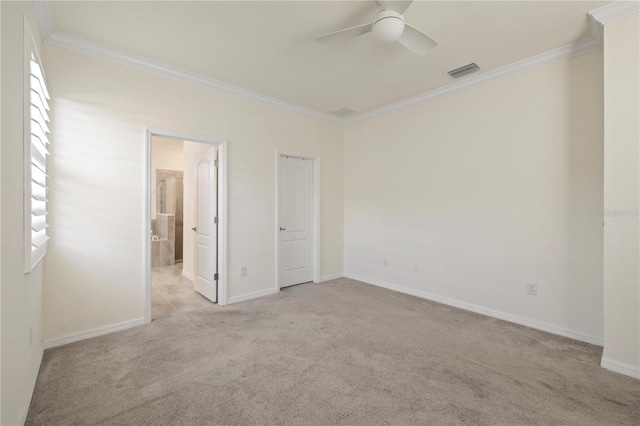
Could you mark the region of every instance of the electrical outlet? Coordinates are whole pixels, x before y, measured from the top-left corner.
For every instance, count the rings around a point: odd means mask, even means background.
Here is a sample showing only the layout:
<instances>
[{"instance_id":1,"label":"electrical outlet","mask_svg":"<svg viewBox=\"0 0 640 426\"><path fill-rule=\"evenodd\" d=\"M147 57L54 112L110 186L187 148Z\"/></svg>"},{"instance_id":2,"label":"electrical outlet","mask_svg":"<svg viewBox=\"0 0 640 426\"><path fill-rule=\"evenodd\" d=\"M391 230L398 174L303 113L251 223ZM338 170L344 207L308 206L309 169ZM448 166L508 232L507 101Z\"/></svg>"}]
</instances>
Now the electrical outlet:
<instances>
[{"instance_id":1,"label":"electrical outlet","mask_svg":"<svg viewBox=\"0 0 640 426\"><path fill-rule=\"evenodd\" d=\"M414 272L419 272L420 270L420 268L418 264L415 264L414 267Z\"/></svg>"},{"instance_id":2,"label":"electrical outlet","mask_svg":"<svg viewBox=\"0 0 640 426\"><path fill-rule=\"evenodd\" d=\"M33 342L33 328L31 325L29 328L29 345L31 346Z\"/></svg>"},{"instance_id":3,"label":"electrical outlet","mask_svg":"<svg viewBox=\"0 0 640 426\"><path fill-rule=\"evenodd\" d=\"M242 266L241 269L240 276L247 276L247 266Z\"/></svg>"},{"instance_id":4,"label":"electrical outlet","mask_svg":"<svg viewBox=\"0 0 640 426\"><path fill-rule=\"evenodd\" d=\"M385 257L385 259L383 259L382 264L384 267L388 266L388 261Z\"/></svg>"},{"instance_id":5,"label":"electrical outlet","mask_svg":"<svg viewBox=\"0 0 640 426\"><path fill-rule=\"evenodd\" d=\"M527 294L536 296L537 294L537 284L535 283L527 283L526 286L526 292Z\"/></svg>"}]
</instances>

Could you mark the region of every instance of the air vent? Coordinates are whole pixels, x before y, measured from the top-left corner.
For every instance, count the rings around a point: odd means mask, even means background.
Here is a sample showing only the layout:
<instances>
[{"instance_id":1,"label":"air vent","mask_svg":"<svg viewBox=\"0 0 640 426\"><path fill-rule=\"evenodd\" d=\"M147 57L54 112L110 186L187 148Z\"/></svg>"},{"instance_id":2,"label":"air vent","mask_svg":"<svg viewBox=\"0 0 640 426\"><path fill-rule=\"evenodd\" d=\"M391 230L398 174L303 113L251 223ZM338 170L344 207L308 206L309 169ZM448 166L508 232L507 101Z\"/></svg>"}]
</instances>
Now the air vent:
<instances>
[{"instance_id":1,"label":"air vent","mask_svg":"<svg viewBox=\"0 0 640 426\"><path fill-rule=\"evenodd\" d=\"M447 72L447 74L450 77L455 79L463 77L475 72L479 70L480 69L478 65L474 63L472 63L461 67Z\"/></svg>"},{"instance_id":2,"label":"air vent","mask_svg":"<svg viewBox=\"0 0 640 426\"><path fill-rule=\"evenodd\" d=\"M356 111L351 110L347 108L342 108L342 109L331 111L330 114L336 115L341 117L345 117L354 113Z\"/></svg>"}]
</instances>

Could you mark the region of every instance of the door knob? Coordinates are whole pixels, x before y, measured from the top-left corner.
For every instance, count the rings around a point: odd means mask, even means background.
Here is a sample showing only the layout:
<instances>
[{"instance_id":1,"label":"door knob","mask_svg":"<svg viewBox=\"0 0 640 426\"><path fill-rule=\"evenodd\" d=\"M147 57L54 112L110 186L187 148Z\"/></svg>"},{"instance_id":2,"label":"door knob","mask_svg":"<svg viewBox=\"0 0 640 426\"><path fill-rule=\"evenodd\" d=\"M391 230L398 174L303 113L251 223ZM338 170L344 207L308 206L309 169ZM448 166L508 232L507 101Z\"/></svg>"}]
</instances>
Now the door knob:
<instances>
[{"instance_id":1,"label":"door knob","mask_svg":"<svg viewBox=\"0 0 640 426\"><path fill-rule=\"evenodd\" d=\"M286 230L286 228L281 227L279 228L281 232L282 231Z\"/></svg>"},{"instance_id":2,"label":"door knob","mask_svg":"<svg viewBox=\"0 0 640 426\"><path fill-rule=\"evenodd\" d=\"M196 231L196 227L192 227L191 229L192 231Z\"/></svg>"}]
</instances>

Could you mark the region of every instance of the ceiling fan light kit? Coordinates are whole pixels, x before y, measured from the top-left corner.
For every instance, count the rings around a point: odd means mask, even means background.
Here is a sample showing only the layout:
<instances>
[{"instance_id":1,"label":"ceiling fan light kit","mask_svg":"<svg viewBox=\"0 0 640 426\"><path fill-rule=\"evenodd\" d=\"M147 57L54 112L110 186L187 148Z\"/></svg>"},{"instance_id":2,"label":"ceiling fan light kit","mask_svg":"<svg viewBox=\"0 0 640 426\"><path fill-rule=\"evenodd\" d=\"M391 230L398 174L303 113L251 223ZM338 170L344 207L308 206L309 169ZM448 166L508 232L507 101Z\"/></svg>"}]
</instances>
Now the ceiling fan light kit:
<instances>
[{"instance_id":1,"label":"ceiling fan light kit","mask_svg":"<svg viewBox=\"0 0 640 426\"><path fill-rule=\"evenodd\" d=\"M372 25L372 35L376 40L387 43L390 43L398 41L404 32L405 25L403 16L393 11L382 10L376 14L376 16Z\"/></svg>"},{"instance_id":2,"label":"ceiling fan light kit","mask_svg":"<svg viewBox=\"0 0 640 426\"><path fill-rule=\"evenodd\" d=\"M434 47L437 46L437 42L419 30L405 23L403 13L413 2L413 0L402 1L398 0L394 1L376 0L376 2L382 9L377 12L372 22L354 27L345 29L321 36L317 37L317 41L324 44L332 43L337 41L354 37L371 32L374 39L381 42L389 43L398 42L412 52L421 56Z\"/></svg>"}]
</instances>

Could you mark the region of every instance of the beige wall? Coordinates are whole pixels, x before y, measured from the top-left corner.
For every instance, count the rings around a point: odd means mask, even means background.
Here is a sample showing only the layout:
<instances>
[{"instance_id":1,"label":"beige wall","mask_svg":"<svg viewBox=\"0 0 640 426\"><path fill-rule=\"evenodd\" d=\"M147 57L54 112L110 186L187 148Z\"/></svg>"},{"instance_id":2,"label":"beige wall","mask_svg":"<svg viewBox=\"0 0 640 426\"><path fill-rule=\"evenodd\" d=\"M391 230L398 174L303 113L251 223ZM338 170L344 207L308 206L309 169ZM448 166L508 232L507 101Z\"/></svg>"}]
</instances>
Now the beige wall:
<instances>
[{"instance_id":1,"label":"beige wall","mask_svg":"<svg viewBox=\"0 0 640 426\"><path fill-rule=\"evenodd\" d=\"M151 165L151 218L155 220L157 211L156 204L156 170L159 169L182 171L184 166L183 153L183 141L155 136L152 136L152 142Z\"/></svg>"},{"instance_id":2,"label":"beige wall","mask_svg":"<svg viewBox=\"0 0 640 426\"><path fill-rule=\"evenodd\" d=\"M2 150L0 148L0 224L2 216L1 212L2 210L2 199L1 195L2 193L1 186L2 178L1 180L2 162L2 158L1 154ZM2 417L2 387L0 383L0 424ZM0 7L0 47L2 44L2 33L1 29L2 15L2 7ZM2 365L2 347L1 330L0 333L0 365ZM0 272L2 269L2 256L1 243L0 246ZM0 79L1 81L2 69L2 56L0 53ZM1 137L1 127L2 129L1 119L2 115L1 112L2 109L0 104L0 139ZM2 84L0 84L0 100L2 93ZM2 279L1 272L0 275L0 288L1 290ZM2 292L0 290L0 307L2 300L1 294ZM0 330L2 323L0 314ZM0 240L1 242L1 227L0 225Z\"/></svg>"},{"instance_id":3,"label":"beige wall","mask_svg":"<svg viewBox=\"0 0 640 426\"><path fill-rule=\"evenodd\" d=\"M144 125L229 139L229 252L230 297L258 292L275 286L275 149L319 154L322 159L321 276L342 272L343 223L347 274L493 310L595 341L604 338L603 366L633 375L640 371L640 223L638 216L640 179L637 15L607 24L605 34L605 95L602 91L602 51L574 58L352 126L344 129L257 103L50 46L45 48L45 67L54 98L54 119L51 208L52 238L45 264L45 306L42 301L43 264L28 275L23 274L22 187L23 166L22 155L22 15L26 15L37 35L37 22L31 2L1 2L1 154L0 217L3 241L0 247L1 394L0 423L17 425L24 419L42 355L42 334L51 339L143 317L143 241L148 237L144 224ZM523 287L528 280L538 283L538 297L526 296ZM603 95L605 103L605 176L603 184ZM240 265L249 265L249 277L239 277ZM601 225L603 203L608 213L603 231Z\"/></svg>"},{"instance_id":4,"label":"beige wall","mask_svg":"<svg viewBox=\"0 0 640 426\"><path fill-rule=\"evenodd\" d=\"M638 38L640 33L638 14L630 16L605 24L604 33L604 89L605 151L604 204L605 212L604 245L604 345L602 366L640 379L640 220L638 216L640 205L640 117L639 53L640 45Z\"/></svg>"},{"instance_id":5,"label":"beige wall","mask_svg":"<svg viewBox=\"0 0 640 426\"><path fill-rule=\"evenodd\" d=\"M601 342L603 330L602 284L603 122L602 51L547 65L546 66L350 126L345 130L345 273L353 277L460 304L531 325L594 342ZM538 283L538 296L525 294L526 282Z\"/></svg>"},{"instance_id":6,"label":"beige wall","mask_svg":"<svg viewBox=\"0 0 640 426\"><path fill-rule=\"evenodd\" d=\"M28 276L24 274L23 190L24 163L23 152L23 104L24 72L23 15L27 17L40 50L38 27L32 2L1 2L1 80L2 101L1 132L2 170L1 185L1 226L2 232L1 255L1 355L2 361L0 374L2 394L0 424L13 425L24 421L42 355L41 323L43 266L41 262ZM30 327L33 338L30 343L29 334Z\"/></svg>"},{"instance_id":7,"label":"beige wall","mask_svg":"<svg viewBox=\"0 0 640 426\"><path fill-rule=\"evenodd\" d=\"M276 244L276 149L317 154L322 158L321 193L321 276L341 273L343 256L343 131L341 127L264 104L56 47L45 46L45 65L50 64L49 77L53 101L55 127L52 131L55 145L51 163L52 184L51 193L52 241L45 265L47 272L44 289L44 339L50 339L144 317L143 244L148 235L144 228L144 162L145 126L228 139L228 253L229 297L240 296L276 288L275 250ZM240 265L248 265L249 276L240 277Z\"/></svg>"}]
</instances>

